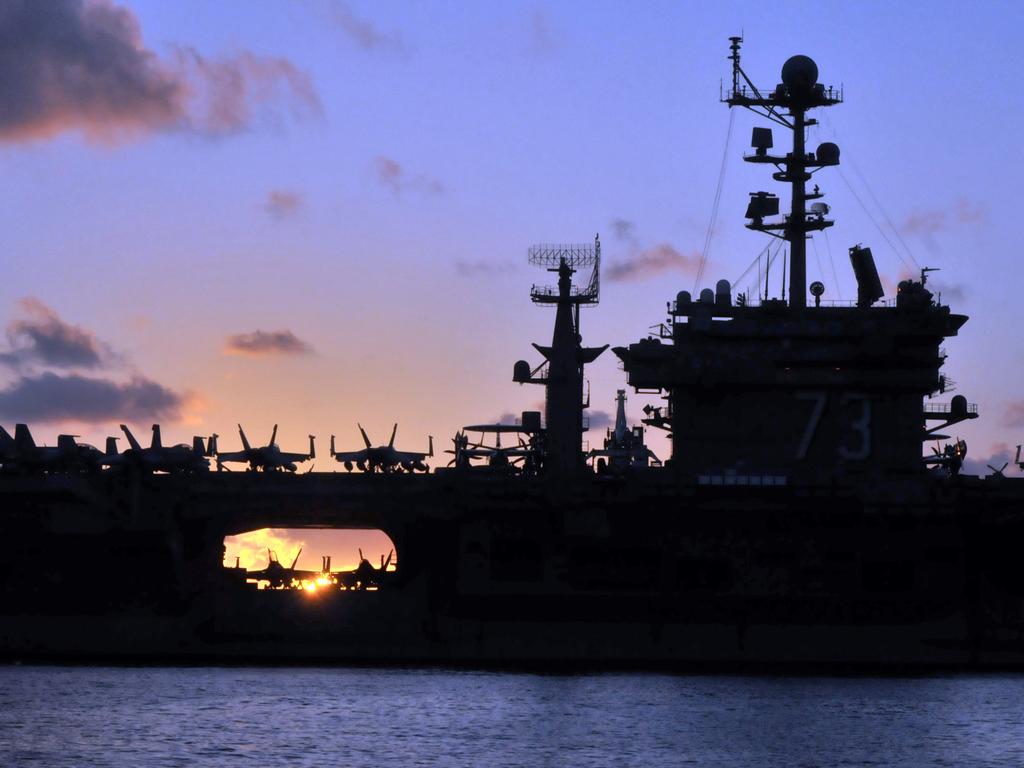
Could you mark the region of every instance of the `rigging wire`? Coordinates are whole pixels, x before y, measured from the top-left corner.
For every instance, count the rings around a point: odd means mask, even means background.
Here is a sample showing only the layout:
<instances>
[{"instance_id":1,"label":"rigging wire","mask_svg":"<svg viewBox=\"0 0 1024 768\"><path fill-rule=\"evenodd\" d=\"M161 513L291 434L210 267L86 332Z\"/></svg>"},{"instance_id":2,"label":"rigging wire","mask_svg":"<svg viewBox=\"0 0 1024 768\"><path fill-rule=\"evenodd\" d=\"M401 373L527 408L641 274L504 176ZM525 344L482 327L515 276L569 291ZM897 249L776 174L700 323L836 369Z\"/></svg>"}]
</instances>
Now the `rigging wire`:
<instances>
[{"instance_id":1,"label":"rigging wire","mask_svg":"<svg viewBox=\"0 0 1024 768\"><path fill-rule=\"evenodd\" d=\"M707 262L710 245L718 218L719 207L724 184L724 176L726 170L735 112L730 109L727 131L716 191L714 198L711 215L707 229L693 291L696 295L700 286L703 277Z\"/></svg>"},{"instance_id":2,"label":"rigging wire","mask_svg":"<svg viewBox=\"0 0 1024 768\"><path fill-rule=\"evenodd\" d=\"M811 238L811 245L814 249L814 259L818 265L818 272L821 276L822 283L827 279L825 275L825 271L821 266L821 255L818 251L818 238ZM836 264L833 262L833 279L835 282L832 287L836 292L836 298L842 301L844 297L840 296L839 283L839 279L836 273ZM829 256L831 255L831 251L829 251Z\"/></svg>"},{"instance_id":3,"label":"rigging wire","mask_svg":"<svg viewBox=\"0 0 1024 768\"><path fill-rule=\"evenodd\" d=\"M817 266L819 279L823 281L826 279L823 271L819 253L816 244L815 239L813 236L809 238L812 243L816 264Z\"/></svg>"},{"instance_id":4,"label":"rigging wire","mask_svg":"<svg viewBox=\"0 0 1024 768\"><path fill-rule=\"evenodd\" d=\"M893 223L884 207L878 199L862 173L856 163L851 160L850 164L856 174L860 179L868 193L873 200L895 236L903 247L906 253L917 269L920 269L920 264L915 257L900 233L898 229Z\"/></svg>"},{"instance_id":5,"label":"rigging wire","mask_svg":"<svg viewBox=\"0 0 1024 768\"><path fill-rule=\"evenodd\" d=\"M828 258L835 283L837 295L839 300L843 300L842 292L841 291L837 272L833 256L827 229L821 231L824 235L826 244Z\"/></svg>"},{"instance_id":6,"label":"rigging wire","mask_svg":"<svg viewBox=\"0 0 1024 768\"><path fill-rule=\"evenodd\" d=\"M892 241L878 222L841 169L837 168L840 177L863 210L867 215L879 233L903 264L905 268L912 272L914 271L911 265Z\"/></svg>"},{"instance_id":7,"label":"rigging wire","mask_svg":"<svg viewBox=\"0 0 1024 768\"><path fill-rule=\"evenodd\" d=\"M771 272L771 266L774 264L786 241L779 239L773 239L769 244L768 249L774 244L775 248L773 253L770 252L766 261L766 266L764 278L765 286L765 293L763 297L761 295L761 280L759 274L758 289L757 296L761 299L767 299L769 287L767 282Z\"/></svg>"},{"instance_id":8,"label":"rigging wire","mask_svg":"<svg viewBox=\"0 0 1024 768\"><path fill-rule=\"evenodd\" d=\"M886 207L883 205L857 164L847 150L845 162L852 168L896 239L902 247L913 266L913 268L907 261L879 224L843 172L841 168L836 168L841 178L881 235L903 264L905 268L913 272L920 269L920 264L888 214ZM838 142L840 137L826 114L822 117L832 137ZM819 128L815 125L815 132L820 134Z\"/></svg>"},{"instance_id":9,"label":"rigging wire","mask_svg":"<svg viewBox=\"0 0 1024 768\"><path fill-rule=\"evenodd\" d=\"M769 249L772 243L773 242L769 240L745 269L731 284L737 287L751 271L755 266L755 265L759 267L761 258ZM758 283L760 283L760 279L759 277Z\"/></svg>"}]
</instances>

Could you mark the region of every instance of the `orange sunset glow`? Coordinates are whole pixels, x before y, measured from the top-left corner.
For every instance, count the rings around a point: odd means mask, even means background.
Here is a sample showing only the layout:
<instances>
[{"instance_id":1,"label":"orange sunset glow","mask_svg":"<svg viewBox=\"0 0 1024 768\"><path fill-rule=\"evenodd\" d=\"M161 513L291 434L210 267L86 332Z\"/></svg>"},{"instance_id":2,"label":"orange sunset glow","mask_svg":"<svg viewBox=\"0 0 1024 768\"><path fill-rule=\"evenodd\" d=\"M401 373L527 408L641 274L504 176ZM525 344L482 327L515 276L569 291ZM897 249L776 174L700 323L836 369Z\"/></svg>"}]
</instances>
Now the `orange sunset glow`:
<instances>
[{"instance_id":1,"label":"orange sunset glow","mask_svg":"<svg viewBox=\"0 0 1024 768\"><path fill-rule=\"evenodd\" d=\"M260 529L235 536L226 537L224 543L225 551L224 566L234 567L237 559L239 566L248 570L260 570L268 565L268 550L275 552L282 563L289 565L301 549L296 567L300 569L315 570L320 568L322 556L330 556L332 571L354 569L359 563L359 551L375 565L395 547L388 536L379 530L264 529Z\"/></svg>"}]
</instances>

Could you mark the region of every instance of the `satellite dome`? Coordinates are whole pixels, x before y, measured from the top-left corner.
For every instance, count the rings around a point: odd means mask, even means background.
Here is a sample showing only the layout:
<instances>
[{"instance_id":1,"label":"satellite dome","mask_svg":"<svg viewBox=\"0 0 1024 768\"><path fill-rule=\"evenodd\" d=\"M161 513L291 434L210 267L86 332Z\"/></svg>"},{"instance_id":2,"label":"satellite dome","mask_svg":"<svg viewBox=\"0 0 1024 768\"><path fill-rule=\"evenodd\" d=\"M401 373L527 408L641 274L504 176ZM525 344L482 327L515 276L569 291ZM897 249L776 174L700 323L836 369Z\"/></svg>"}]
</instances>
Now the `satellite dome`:
<instances>
[{"instance_id":1,"label":"satellite dome","mask_svg":"<svg viewBox=\"0 0 1024 768\"><path fill-rule=\"evenodd\" d=\"M824 165L839 165L840 151L838 145L832 142L824 142L818 145L815 155L818 162Z\"/></svg>"},{"instance_id":2,"label":"satellite dome","mask_svg":"<svg viewBox=\"0 0 1024 768\"><path fill-rule=\"evenodd\" d=\"M807 92L816 84L818 76L818 69L816 63L809 57L802 55L798 55L788 58L782 68L782 81L791 92Z\"/></svg>"}]
</instances>

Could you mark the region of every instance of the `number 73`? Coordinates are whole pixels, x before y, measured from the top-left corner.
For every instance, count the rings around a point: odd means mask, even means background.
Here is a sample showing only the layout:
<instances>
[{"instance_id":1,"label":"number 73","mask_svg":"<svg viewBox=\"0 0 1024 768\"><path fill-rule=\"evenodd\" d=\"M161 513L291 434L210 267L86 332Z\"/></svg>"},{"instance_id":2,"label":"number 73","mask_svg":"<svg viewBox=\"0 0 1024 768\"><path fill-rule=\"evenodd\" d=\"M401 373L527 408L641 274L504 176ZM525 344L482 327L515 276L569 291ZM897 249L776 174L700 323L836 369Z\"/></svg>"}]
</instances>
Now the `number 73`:
<instances>
[{"instance_id":1,"label":"number 73","mask_svg":"<svg viewBox=\"0 0 1024 768\"><path fill-rule=\"evenodd\" d=\"M840 405L846 410L848 406L852 406L853 412L846 422L844 432L851 436L849 444L838 444L838 456L844 460L859 461L868 458L871 452L871 401L863 394L843 393L839 398ZM811 413L797 449L796 457L799 461L805 459L813 443L820 423L828 402L828 392L798 392L796 397L801 400L808 400L812 402Z\"/></svg>"}]
</instances>

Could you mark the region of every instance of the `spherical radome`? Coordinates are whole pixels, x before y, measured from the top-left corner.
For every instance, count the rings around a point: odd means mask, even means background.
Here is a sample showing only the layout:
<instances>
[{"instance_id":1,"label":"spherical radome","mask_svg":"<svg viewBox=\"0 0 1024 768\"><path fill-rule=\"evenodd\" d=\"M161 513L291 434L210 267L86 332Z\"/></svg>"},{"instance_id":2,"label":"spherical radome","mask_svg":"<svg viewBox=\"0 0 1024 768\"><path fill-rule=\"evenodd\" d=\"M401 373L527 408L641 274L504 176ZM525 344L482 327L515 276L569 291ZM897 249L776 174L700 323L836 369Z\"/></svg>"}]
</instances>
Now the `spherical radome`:
<instances>
[{"instance_id":1,"label":"spherical radome","mask_svg":"<svg viewBox=\"0 0 1024 768\"><path fill-rule=\"evenodd\" d=\"M818 69L816 63L809 57L802 55L797 55L787 59L782 68L782 82L792 91L808 90L816 84L818 76Z\"/></svg>"}]
</instances>

